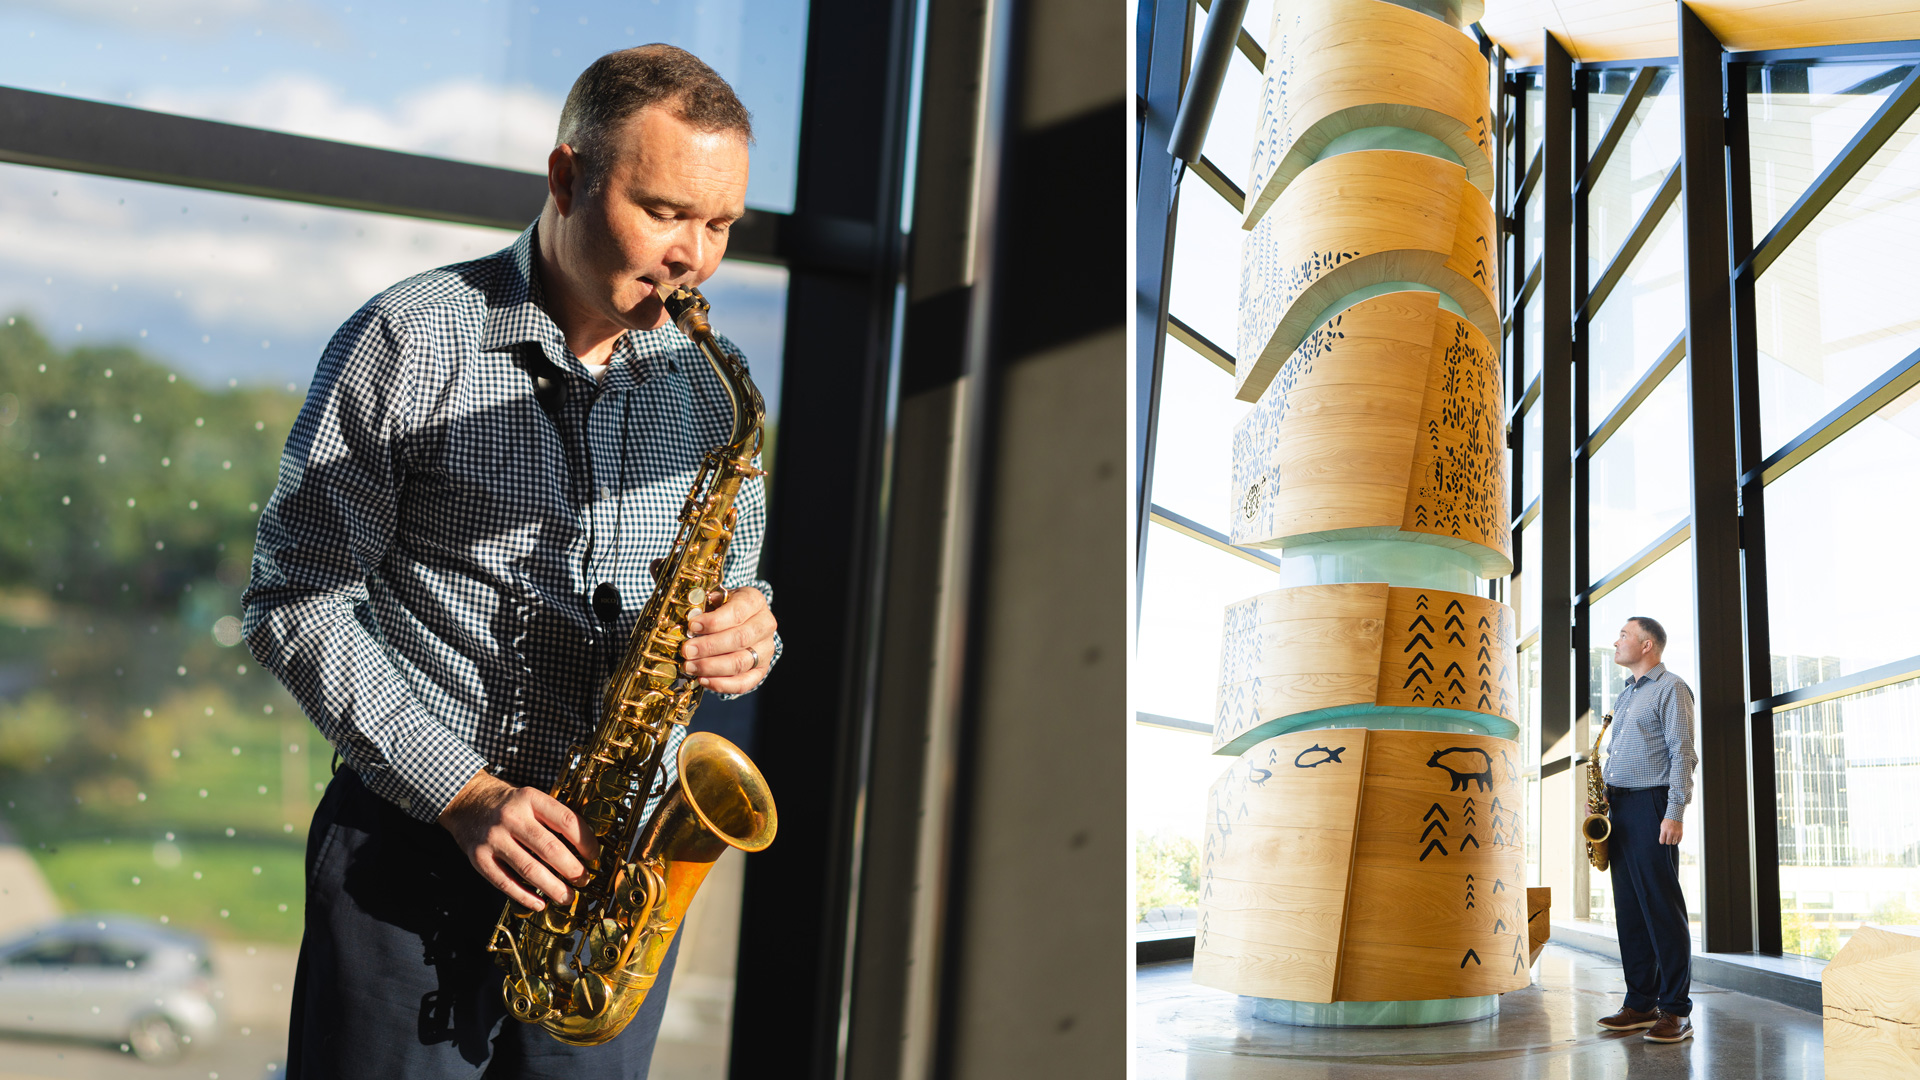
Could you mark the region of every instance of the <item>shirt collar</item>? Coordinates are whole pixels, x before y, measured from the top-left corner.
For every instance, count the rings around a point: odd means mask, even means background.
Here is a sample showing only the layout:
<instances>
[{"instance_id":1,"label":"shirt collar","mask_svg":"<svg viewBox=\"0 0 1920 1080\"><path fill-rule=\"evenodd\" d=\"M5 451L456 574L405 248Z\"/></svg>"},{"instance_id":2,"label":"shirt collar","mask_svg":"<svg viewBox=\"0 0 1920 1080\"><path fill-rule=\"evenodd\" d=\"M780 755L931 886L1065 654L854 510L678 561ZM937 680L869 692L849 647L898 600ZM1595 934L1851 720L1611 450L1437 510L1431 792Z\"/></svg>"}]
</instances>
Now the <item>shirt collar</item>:
<instances>
[{"instance_id":1,"label":"shirt collar","mask_svg":"<svg viewBox=\"0 0 1920 1080\"><path fill-rule=\"evenodd\" d=\"M545 347L552 358L582 378L591 379L584 367L573 354L562 333L544 307L544 298L536 263L537 219L503 253L506 270L501 288L490 297L481 346L483 351L510 351L516 346L531 342ZM604 391L627 390L658 374L677 369L672 356L674 340L685 338L671 322L656 331L627 331L615 344L608 372L599 387Z\"/></svg>"},{"instance_id":2,"label":"shirt collar","mask_svg":"<svg viewBox=\"0 0 1920 1080\"><path fill-rule=\"evenodd\" d=\"M1647 673L1639 678L1629 680L1629 685L1635 688L1643 687L1649 683L1655 681L1667 671L1663 663L1657 663L1653 668L1649 669Z\"/></svg>"}]
</instances>

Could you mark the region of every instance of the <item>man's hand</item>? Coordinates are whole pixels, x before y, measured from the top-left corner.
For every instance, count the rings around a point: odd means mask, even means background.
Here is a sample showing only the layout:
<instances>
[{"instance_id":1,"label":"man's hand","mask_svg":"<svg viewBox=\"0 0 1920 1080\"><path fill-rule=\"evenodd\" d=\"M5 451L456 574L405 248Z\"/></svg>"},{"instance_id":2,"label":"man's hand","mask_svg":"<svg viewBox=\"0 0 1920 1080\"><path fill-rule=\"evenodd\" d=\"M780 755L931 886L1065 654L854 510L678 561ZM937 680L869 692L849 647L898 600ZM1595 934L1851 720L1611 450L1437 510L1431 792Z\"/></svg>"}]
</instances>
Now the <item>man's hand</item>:
<instances>
[{"instance_id":1,"label":"man's hand","mask_svg":"<svg viewBox=\"0 0 1920 1080\"><path fill-rule=\"evenodd\" d=\"M448 805L437 820L450 832L480 875L515 902L537 911L546 905L533 889L559 904L569 904L572 894L566 883L583 881L587 867L576 854L590 860L598 857L599 843L574 813L546 792L530 787L517 787L479 770Z\"/></svg>"},{"instance_id":2,"label":"man's hand","mask_svg":"<svg viewBox=\"0 0 1920 1080\"><path fill-rule=\"evenodd\" d=\"M1659 836L1659 843L1665 845L1676 845L1680 843L1683 830L1682 822L1671 819L1662 819Z\"/></svg>"},{"instance_id":3,"label":"man's hand","mask_svg":"<svg viewBox=\"0 0 1920 1080\"><path fill-rule=\"evenodd\" d=\"M687 673L698 678L703 687L724 693L737 694L752 690L765 678L774 652L777 623L762 592L749 586L732 590L726 602L714 610L689 616L689 627L694 635L682 648Z\"/></svg>"}]
</instances>

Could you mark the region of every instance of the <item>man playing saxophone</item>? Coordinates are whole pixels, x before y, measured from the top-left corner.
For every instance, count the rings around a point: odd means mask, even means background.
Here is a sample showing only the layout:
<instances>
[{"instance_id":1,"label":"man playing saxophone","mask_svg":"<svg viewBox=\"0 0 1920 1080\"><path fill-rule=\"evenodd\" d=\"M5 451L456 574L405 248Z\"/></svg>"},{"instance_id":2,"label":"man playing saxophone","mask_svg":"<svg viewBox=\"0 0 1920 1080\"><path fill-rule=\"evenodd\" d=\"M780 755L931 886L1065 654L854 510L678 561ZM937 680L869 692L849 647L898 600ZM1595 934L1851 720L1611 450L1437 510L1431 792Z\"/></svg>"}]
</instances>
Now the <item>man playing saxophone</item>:
<instances>
[{"instance_id":1,"label":"man playing saxophone","mask_svg":"<svg viewBox=\"0 0 1920 1080\"><path fill-rule=\"evenodd\" d=\"M1690 687L1661 662L1668 635L1656 620L1635 615L1624 624L1615 643L1614 662L1628 669L1627 683L1615 700L1603 770L1612 832L1608 840L1617 929L1627 993L1622 1010L1599 1021L1600 1026L1617 1032L1646 1029L1645 1040L1672 1044L1692 1037L1690 987L1691 940L1679 877L1679 845L1697 757L1694 748L1694 700Z\"/></svg>"},{"instance_id":2,"label":"man playing saxophone","mask_svg":"<svg viewBox=\"0 0 1920 1080\"><path fill-rule=\"evenodd\" d=\"M419 275L382 292L345 323L326 350L283 456L278 485L262 517L245 608L251 651L285 683L344 760L316 813L308 844L306 924L294 990L289 1077L645 1077L671 975L671 951L640 1014L618 1039L577 1048L509 1019L486 944L504 896L534 910L569 903L599 845L576 815L548 794L569 750L597 721L601 691L653 586L649 567L671 548L682 503L707 451L726 440L734 419L724 386L662 306L667 293L706 281L725 254L729 227L744 214L751 121L729 86L696 57L665 45L603 56L572 87L547 166L548 198L539 219L499 254ZM691 615L682 671L716 694L745 694L763 681L781 650L767 584L754 578L765 517L765 489L756 477L740 489L721 606Z\"/></svg>"}]
</instances>

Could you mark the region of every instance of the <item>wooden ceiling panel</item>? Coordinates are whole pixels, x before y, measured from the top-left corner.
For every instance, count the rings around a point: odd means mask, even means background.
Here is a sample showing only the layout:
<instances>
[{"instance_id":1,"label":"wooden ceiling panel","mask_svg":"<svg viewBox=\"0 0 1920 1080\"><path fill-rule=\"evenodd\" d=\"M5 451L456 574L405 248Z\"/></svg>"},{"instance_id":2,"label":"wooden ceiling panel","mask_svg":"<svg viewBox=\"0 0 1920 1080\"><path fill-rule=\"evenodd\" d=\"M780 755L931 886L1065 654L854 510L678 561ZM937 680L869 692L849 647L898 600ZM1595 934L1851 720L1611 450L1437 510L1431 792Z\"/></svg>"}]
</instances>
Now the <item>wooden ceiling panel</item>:
<instances>
[{"instance_id":1,"label":"wooden ceiling panel","mask_svg":"<svg viewBox=\"0 0 1920 1080\"><path fill-rule=\"evenodd\" d=\"M1675 56L1677 13L1672 0L1489 0L1480 27L1509 53L1511 67L1540 64L1544 32L1552 32L1576 61L1588 62ZM1823 46L1920 38L1920 0L1696 0L1690 5L1728 49L1736 51Z\"/></svg>"}]
</instances>

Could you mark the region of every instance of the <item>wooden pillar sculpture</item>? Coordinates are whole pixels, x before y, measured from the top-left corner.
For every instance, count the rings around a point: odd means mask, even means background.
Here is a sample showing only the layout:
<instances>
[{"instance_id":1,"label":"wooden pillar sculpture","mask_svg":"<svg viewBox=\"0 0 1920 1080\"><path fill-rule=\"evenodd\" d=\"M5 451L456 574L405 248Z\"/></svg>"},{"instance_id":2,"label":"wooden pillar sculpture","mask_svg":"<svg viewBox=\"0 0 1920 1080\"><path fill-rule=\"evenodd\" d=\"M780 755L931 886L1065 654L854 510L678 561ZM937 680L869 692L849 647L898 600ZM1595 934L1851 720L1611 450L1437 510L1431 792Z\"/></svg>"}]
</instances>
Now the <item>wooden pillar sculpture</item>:
<instances>
[{"instance_id":1,"label":"wooden pillar sculpture","mask_svg":"<svg viewBox=\"0 0 1920 1080\"><path fill-rule=\"evenodd\" d=\"M1236 395L1257 403L1233 433L1231 543L1280 550L1286 586L1227 607L1215 723L1215 752L1237 756L1210 792L1194 970L1196 982L1284 1004L1482 1002L1528 984L1531 955L1519 746L1513 612L1478 584L1512 571L1501 363L1486 61L1459 25L1414 9L1430 0L1277 0L1269 41L1264 106L1252 167L1243 251Z\"/></svg>"},{"instance_id":2,"label":"wooden pillar sculpture","mask_svg":"<svg viewBox=\"0 0 1920 1080\"><path fill-rule=\"evenodd\" d=\"M1824 969L1821 977L1826 1075L1869 1080L1920 1075L1920 937L1862 926Z\"/></svg>"}]
</instances>

